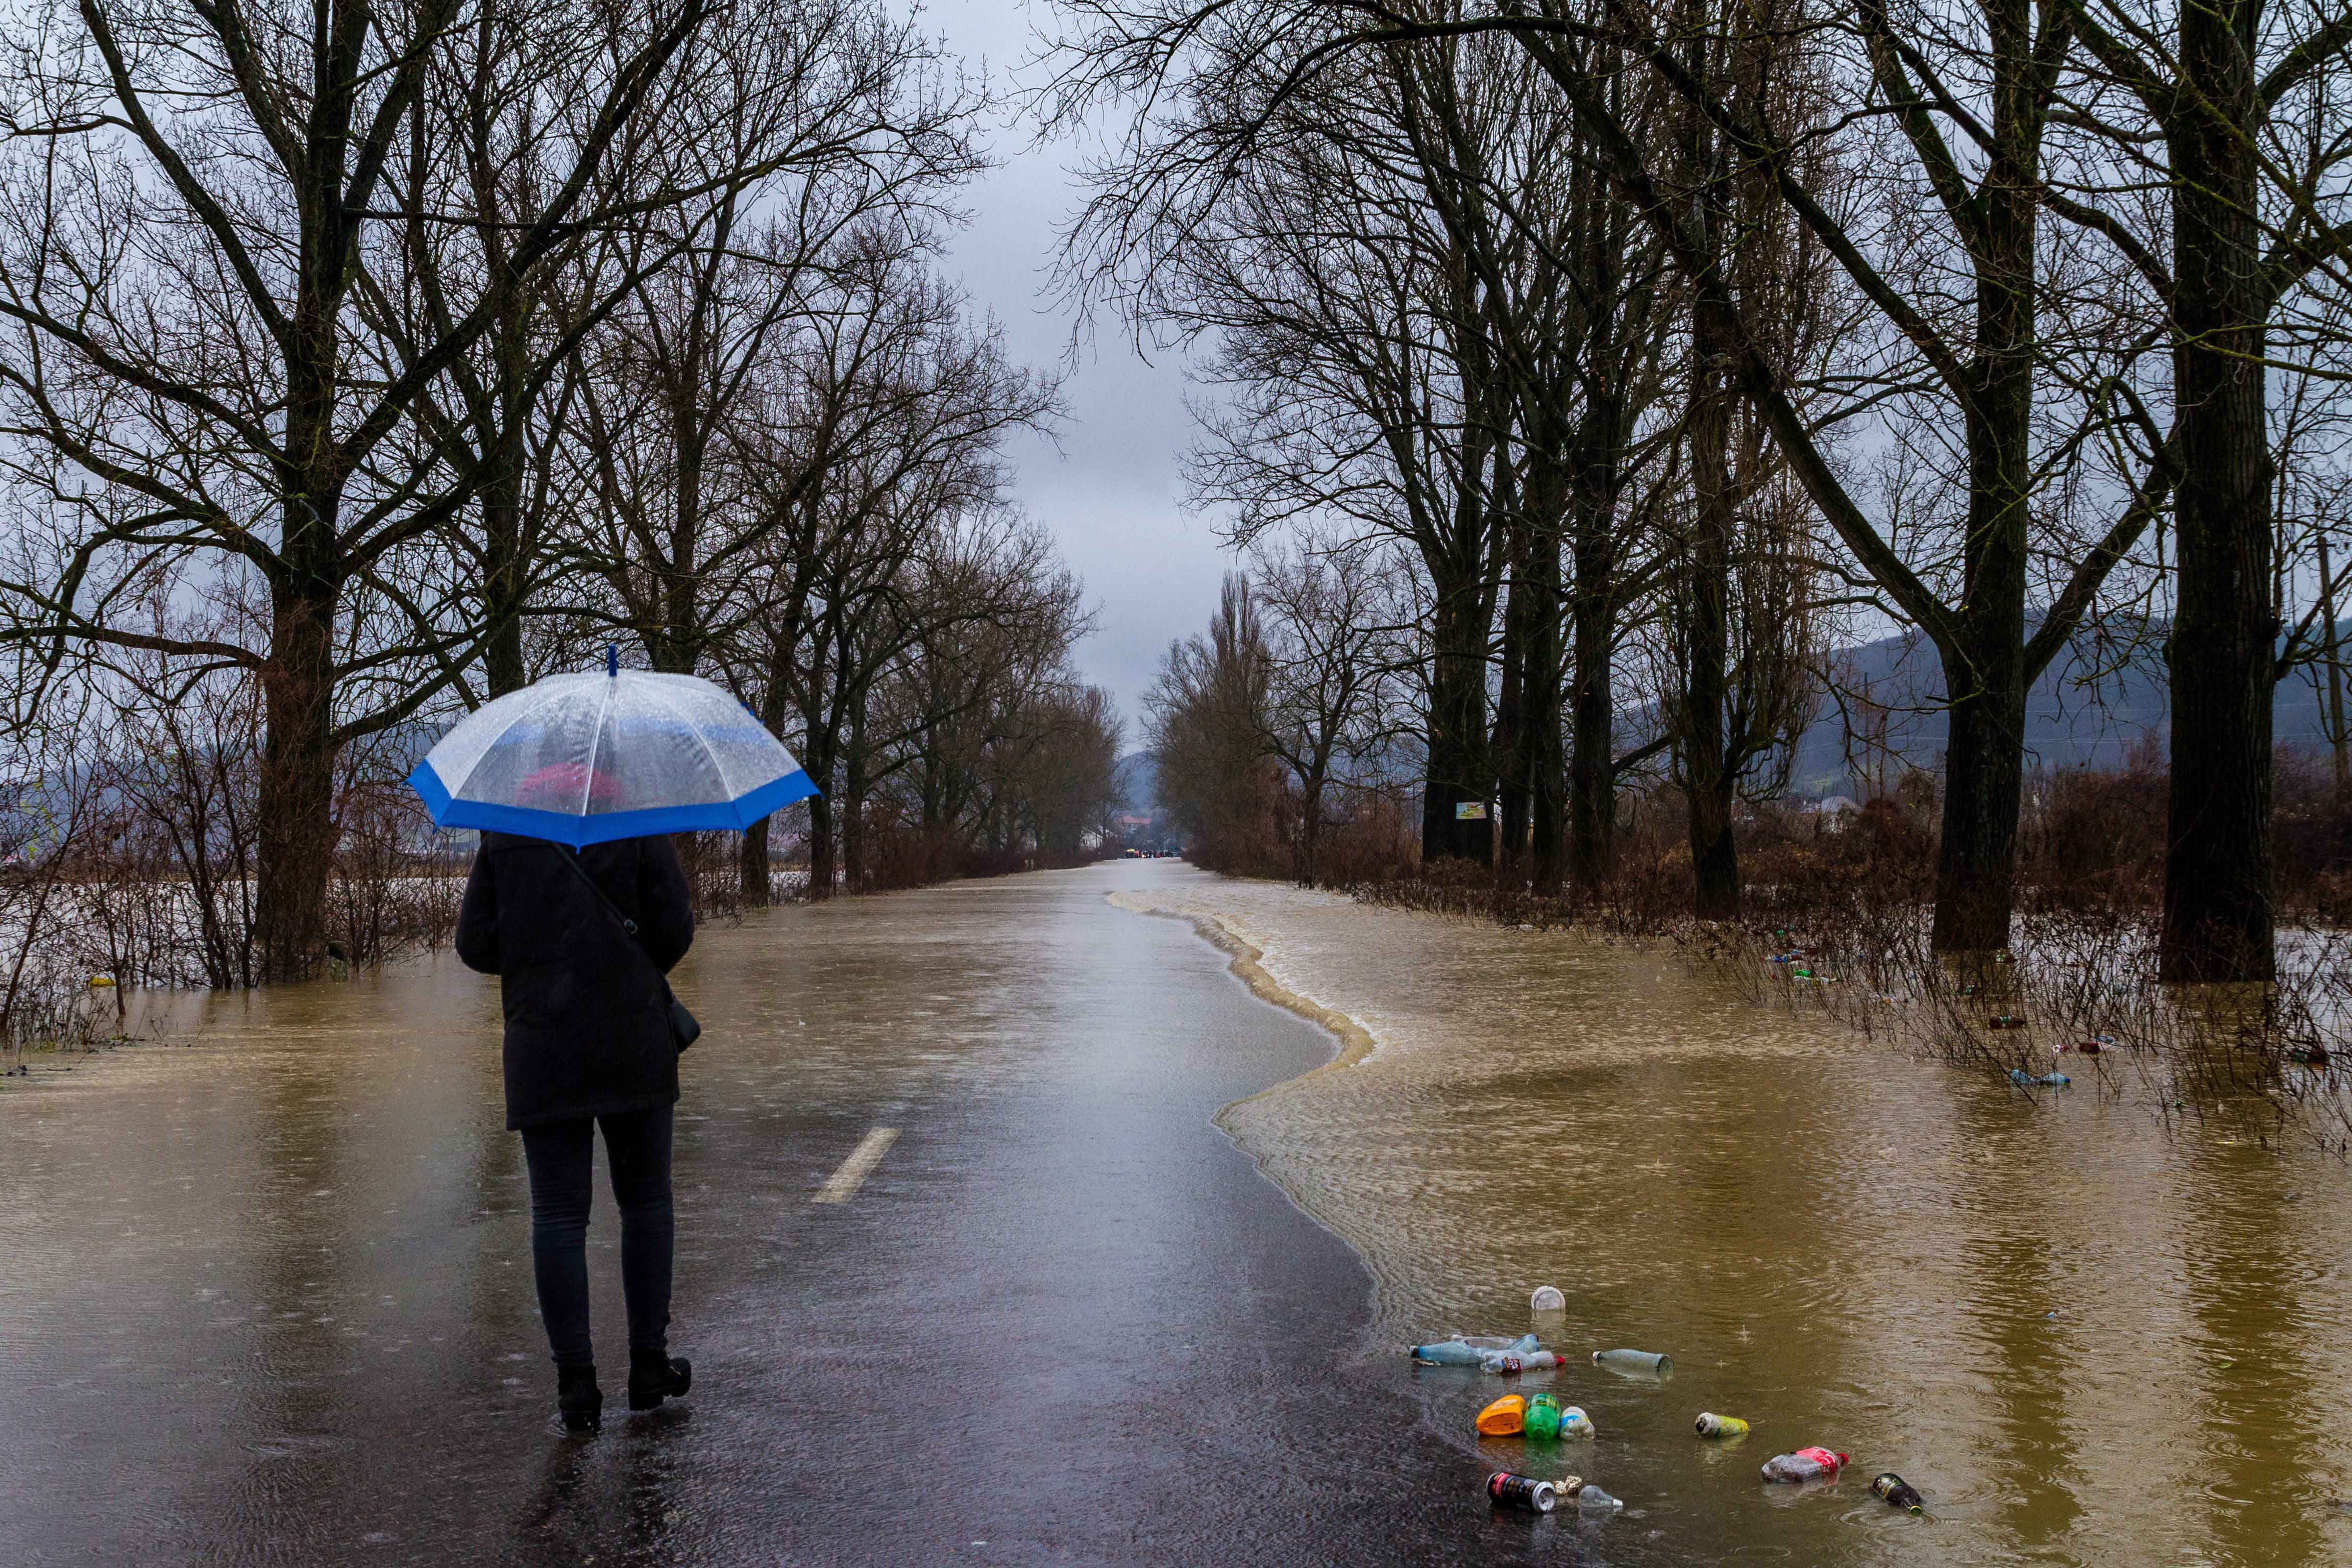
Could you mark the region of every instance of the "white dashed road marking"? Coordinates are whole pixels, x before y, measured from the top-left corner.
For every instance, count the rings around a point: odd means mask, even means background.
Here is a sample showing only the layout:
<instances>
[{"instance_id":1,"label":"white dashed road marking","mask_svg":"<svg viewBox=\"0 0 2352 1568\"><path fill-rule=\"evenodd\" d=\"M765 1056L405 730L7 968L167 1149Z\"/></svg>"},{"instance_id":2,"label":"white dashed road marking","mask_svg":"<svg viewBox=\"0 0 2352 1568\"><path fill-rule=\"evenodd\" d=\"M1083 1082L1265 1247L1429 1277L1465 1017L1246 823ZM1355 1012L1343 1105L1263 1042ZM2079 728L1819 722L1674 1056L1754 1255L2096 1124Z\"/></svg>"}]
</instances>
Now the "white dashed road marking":
<instances>
[{"instance_id":1,"label":"white dashed road marking","mask_svg":"<svg viewBox=\"0 0 2352 1568\"><path fill-rule=\"evenodd\" d=\"M818 1191L812 1201L818 1203L844 1204L851 1199L898 1135L897 1128L878 1127L869 1131Z\"/></svg>"}]
</instances>

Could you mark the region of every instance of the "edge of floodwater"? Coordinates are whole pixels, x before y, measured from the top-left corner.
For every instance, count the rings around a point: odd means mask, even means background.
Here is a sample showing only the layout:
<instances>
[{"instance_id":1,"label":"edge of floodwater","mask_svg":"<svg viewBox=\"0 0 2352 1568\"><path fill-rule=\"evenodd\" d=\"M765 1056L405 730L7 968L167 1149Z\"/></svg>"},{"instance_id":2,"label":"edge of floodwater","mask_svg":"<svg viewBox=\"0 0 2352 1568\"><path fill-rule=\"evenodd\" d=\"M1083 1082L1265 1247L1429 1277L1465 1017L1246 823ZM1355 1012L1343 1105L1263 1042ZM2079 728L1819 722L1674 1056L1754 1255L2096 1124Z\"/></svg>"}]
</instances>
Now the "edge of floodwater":
<instances>
[{"instance_id":1,"label":"edge of floodwater","mask_svg":"<svg viewBox=\"0 0 2352 1568\"><path fill-rule=\"evenodd\" d=\"M1375 1350L1373 1336L1381 1321L1380 1300L1386 1282L1379 1258L1316 1208L1307 1195L1269 1168L1269 1151L1254 1147L1228 1120L1236 1110L1278 1093L1291 1092L1316 1078L1359 1065L1377 1052L1379 1041L1360 1021L1341 1011L1323 1005L1282 985L1264 966L1262 951L1216 916L1150 906L1136 901L1122 889L1106 893L1106 901L1124 912L1180 922L1228 958L1228 972L1260 1001L1298 1017L1336 1038L1339 1047L1330 1059L1225 1104L1211 1119L1212 1124L1247 1159L1259 1175L1296 1210L1345 1247L1364 1272L1367 1301L1359 1352L1369 1355Z\"/></svg>"},{"instance_id":2,"label":"edge of floodwater","mask_svg":"<svg viewBox=\"0 0 2352 1568\"><path fill-rule=\"evenodd\" d=\"M1229 955L1229 970L1258 998L1306 1020L1337 1037L1341 1047L1331 1060L1233 1102L1217 1115L1221 1126L1226 1111L1320 1074L1358 1065L1374 1054L1380 1044L1361 1022L1343 1012L1321 1005L1282 985L1263 965L1263 952L1216 916L1140 905L1118 889L1106 895L1114 907L1146 917L1171 919L1190 925L1210 944Z\"/></svg>"}]
</instances>

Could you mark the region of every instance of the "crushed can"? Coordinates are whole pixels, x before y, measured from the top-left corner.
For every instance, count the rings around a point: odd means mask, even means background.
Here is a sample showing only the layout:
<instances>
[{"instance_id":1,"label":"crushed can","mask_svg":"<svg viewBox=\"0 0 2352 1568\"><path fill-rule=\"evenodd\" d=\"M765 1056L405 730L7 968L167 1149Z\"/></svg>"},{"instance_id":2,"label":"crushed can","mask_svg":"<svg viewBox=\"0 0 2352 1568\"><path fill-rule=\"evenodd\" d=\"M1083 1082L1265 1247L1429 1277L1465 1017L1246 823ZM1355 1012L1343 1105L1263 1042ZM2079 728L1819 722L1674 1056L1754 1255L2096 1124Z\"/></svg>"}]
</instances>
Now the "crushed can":
<instances>
[{"instance_id":1,"label":"crushed can","mask_svg":"<svg viewBox=\"0 0 2352 1568\"><path fill-rule=\"evenodd\" d=\"M1557 1507L1558 1495L1553 1482L1507 1471L1491 1474L1486 1486L1490 1500L1495 1506L1513 1508L1540 1513L1549 1513Z\"/></svg>"}]
</instances>

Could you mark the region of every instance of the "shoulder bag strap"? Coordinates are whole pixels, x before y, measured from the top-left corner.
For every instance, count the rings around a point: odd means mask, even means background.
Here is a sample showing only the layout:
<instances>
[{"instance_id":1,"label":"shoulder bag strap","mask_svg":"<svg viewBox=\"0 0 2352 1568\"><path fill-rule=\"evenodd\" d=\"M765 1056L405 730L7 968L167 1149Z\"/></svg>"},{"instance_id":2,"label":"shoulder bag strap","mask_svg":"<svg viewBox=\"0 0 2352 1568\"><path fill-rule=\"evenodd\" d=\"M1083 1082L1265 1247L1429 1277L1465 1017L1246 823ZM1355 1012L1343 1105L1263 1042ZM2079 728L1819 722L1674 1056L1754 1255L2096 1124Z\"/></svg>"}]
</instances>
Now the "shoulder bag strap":
<instances>
[{"instance_id":1,"label":"shoulder bag strap","mask_svg":"<svg viewBox=\"0 0 2352 1568\"><path fill-rule=\"evenodd\" d=\"M681 1053L698 1038L702 1028L689 1010L677 1001L667 977L638 939L638 926L595 880L582 863L578 852L560 844L551 845L559 857L587 887L631 940L631 944L655 971L676 1037Z\"/></svg>"}]
</instances>

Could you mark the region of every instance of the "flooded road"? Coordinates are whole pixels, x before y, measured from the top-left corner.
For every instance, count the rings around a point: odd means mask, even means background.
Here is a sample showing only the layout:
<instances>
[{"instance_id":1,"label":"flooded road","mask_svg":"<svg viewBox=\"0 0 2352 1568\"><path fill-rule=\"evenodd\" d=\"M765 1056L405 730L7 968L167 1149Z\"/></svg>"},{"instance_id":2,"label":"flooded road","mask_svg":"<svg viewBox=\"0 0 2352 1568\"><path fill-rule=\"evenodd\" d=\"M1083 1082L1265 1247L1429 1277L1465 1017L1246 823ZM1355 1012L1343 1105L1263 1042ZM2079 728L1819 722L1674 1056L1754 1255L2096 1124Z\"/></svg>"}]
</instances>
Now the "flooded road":
<instances>
[{"instance_id":1,"label":"flooded road","mask_svg":"<svg viewBox=\"0 0 2352 1568\"><path fill-rule=\"evenodd\" d=\"M709 1030L684 1064L677 1346L698 1363L688 1405L576 1443L558 1434L530 1279L520 1145L500 1128L494 985L445 961L341 984L189 1000L157 1045L58 1060L0 1086L0 1563L2275 1563L2352 1562L2348 1282L2352 1179L2339 1164L2163 1131L2147 1112L2084 1095L2030 1100L1966 1074L1714 993L1667 959L1213 879L1169 863L1127 863L774 912L703 935L679 984ZM1635 1384L1580 1364L1524 1379L1591 1412L1599 1439L1539 1450L1470 1432L1498 1380L1407 1364L1408 1341L1533 1328L1574 1352L1622 1344L1672 1353L1673 1381ZM1630 1506L1609 1519L1491 1517L1475 1491L1486 1467L1591 1477ZM1191 927L1172 912L1260 950L1264 984L1361 1022L1366 1036L1333 1066L1331 1037L1253 996ZM1768 1489L1755 1472L1770 1454L1817 1441L1854 1456L1836 1487ZM611 1207L602 1197L590 1238L608 1390L622 1353ZM1894 1514L1865 1490L1888 1468L1922 1488L1933 1518ZM1691 1436L1701 1408L1748 1416L1755 1435L1727 1446ZM1542 1282L1567 1292L1566 1314L1531 1322L1527 1294Z\"/></svg>"},{"instance_id":2,"label":"flooded road","mask_svg":"<svg viewBox=\"0 0 2352 1568\"><path fill-rule=\"evenodd\" d=\"M1427 1426L1392 1363L1363 1363L1370 1281L1349 1249L1297 1211L1213 1124L1222 1106L1328 1059L1328 1037L1253 997L1190 928L1111 908L1108 868L981 882L770 914L702 935L678 984L708 1031L683 1063L676 1347L697 1362L690 1399L581 1442L561 1435L531 1289L520 1141L501 1129L494 984L446 961L350 983L192 1000L157 1045L34 1064L0 1091L0 1564L634 1563L1533 1562L1546 1537L1493 1526L1458 1450ZM607 1391L624 1365L611 1204L601 1195L590 1236Z\"/></svg>"},{"instance_id":3,"label":"flooded road","mask_svg":"<svg viewBox=\"0 0 2352 1568\"><path fill-rule=\"evenodd\" d=\"M1819 1563L2274 1563L2352 1562L2352 1177L2339 1163L2163 1127L2145 1110L2079 1091L2027 1098L1988 1079L1718 993L1673 961L1577 939L1367 908L1331 896L1205 879L1122 897L1122 903L1191 914L1259 949L1270 983L1365 1024L1371 1053L1235 1106L1223 1121L1303 1204L1362 1251L1378 1279L1376 1342L1537 1328L1576 1352L1625 1345L1672 1353L1678 1373L1664 1385L1629 1384L1584 1365L1527 1380L1589 1410L1600 1439L1546 1447L1641 1513L1611 1522L1663 1528L1678 1561ZM1845 1479L1815 1494L1758 1484L1763 1458L1816 1442L1854 1456ZM1425 1369L1415 1381L1433 1426L1463 1435L1496 1379ZM1931 1520L1895 1513L1866 1490L1879 1470L1897 1469L1928 1496ZM1701 1409L1748 1416L1755 1434L1731 1446L1698 1441L1690 1424ZM1529 1321L1528 1293L1541 1282L1562 1287L1569 1305L1557 1328ZM1534 1445L1487 1442L1498 1464Z\"/></svg>"}]
</instances>

